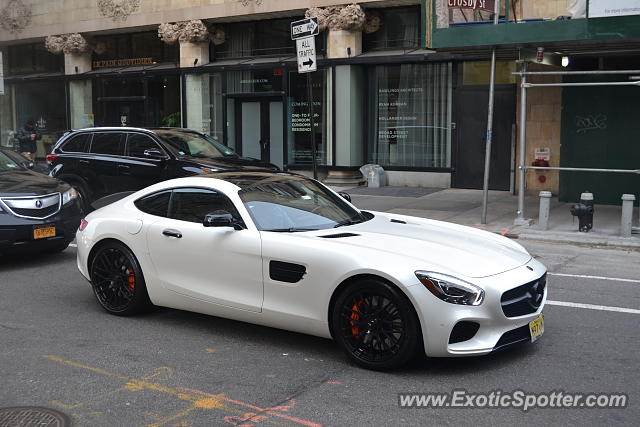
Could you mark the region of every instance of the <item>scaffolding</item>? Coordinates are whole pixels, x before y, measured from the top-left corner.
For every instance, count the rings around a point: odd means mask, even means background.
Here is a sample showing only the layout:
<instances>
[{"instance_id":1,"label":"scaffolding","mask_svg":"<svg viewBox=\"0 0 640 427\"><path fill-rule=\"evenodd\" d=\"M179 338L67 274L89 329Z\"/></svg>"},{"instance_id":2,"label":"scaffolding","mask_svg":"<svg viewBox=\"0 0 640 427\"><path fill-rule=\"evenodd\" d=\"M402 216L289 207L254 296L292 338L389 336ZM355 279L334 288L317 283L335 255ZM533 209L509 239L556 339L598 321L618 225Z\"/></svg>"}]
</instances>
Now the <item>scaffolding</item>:
<instances>
[{"instance_id":1,"label":"scaffolding","mask_svg":"<svg viewBox=\"0 0 640 427\"><path fill-rule=\"evenodd\" d=\"M530 225L533 220L525 218L524 210L526 174L527 170L548 170L611 173L640 174L640 170L584 168L556 167L526 166L526 141L527 105L527 90L531 88L544 87L584 87L607 86L635 86L640 87L640 78L634 77L629 78L635 81L600 82L556 83L529 83L526 77L535 75L540 76L594 75L640 75L640 70L583 71L566 71L532 72L527 71L527 62L522 62L521 71L512 73L521 77L519 148L519 165L518 169L519 175L517 216L514 221L514 225Z\"/></svg>"}]
</instances>

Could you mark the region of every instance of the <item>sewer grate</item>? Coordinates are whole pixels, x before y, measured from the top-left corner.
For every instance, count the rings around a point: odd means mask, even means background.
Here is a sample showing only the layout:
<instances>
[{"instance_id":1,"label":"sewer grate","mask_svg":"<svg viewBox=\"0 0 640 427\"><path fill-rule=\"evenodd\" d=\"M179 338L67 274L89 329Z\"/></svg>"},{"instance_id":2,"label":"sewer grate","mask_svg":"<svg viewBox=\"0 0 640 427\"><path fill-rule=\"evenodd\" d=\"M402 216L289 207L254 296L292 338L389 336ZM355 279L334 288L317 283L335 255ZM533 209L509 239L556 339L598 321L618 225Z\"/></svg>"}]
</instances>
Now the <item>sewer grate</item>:
<instances>
[{"instance_id":1,"label":"sewer grate","mask_svg":"<svg viewBox=\"0 0 640 427\"><path fill-rule=\"evenodd\" d=\"M58 411L52 409L41 407L12 407L8 408L0 408L0 427L66 427L71 426L70 418L66 415Z\"/></svg>"}]
</instances>

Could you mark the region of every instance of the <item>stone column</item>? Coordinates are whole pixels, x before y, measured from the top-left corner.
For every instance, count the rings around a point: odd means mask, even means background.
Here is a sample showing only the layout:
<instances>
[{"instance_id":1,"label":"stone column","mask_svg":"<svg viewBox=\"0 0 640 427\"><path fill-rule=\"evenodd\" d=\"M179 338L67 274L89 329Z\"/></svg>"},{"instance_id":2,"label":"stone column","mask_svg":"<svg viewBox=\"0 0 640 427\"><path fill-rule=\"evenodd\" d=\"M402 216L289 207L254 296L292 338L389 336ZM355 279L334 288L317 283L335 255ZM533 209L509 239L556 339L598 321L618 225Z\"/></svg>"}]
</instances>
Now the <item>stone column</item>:
<instances>
[{"instance_id":1,"label":"stone column","mask_svg":"<svg viewBox=\"0 0 640 427\"><path fill-rule=\"evenodd\" d=\"M81 34L76 33L48 36L45 41L45 47L52 53L57 54L64 53L65 75L75 75L85 73L92 70L91 54L92 50L91 45ZM73 80L69 82L70 106L70 115L69 119L72 129L94 126L92 88L92 84L90 79L84 80Z\"/></svg>"},{"instance_id":2,"label":"stone column","mask_svg":"<svg viewBox=\"0 0 640 427\"><path fill-rule=\"evenodd\" d=\"M327 57L331 59L340 58L346 58L356 56L362 53L362 30L334 30L330 29L328 32L327 41Z\"/></svg>"},{"instance_id":3,"label":"stone column","mask_svg":"<svg viewBox=\"0 0 640 427\"><path fill-rule=\"evenodd\" d=\"M180 68L190 68L202 66L208 64L210 60L209 53L209 43L210 35L205 25L199 20L192 20L173 23L160 24L158 31L159 36L166 44L173 44L179 41L180 51ZM185 90L184 97L187 110L182 112L183 118L183 125L191 129L205 133L209 133L211 124L209 74L192 74L185 75Z\"/></svg>"}]
</instances>

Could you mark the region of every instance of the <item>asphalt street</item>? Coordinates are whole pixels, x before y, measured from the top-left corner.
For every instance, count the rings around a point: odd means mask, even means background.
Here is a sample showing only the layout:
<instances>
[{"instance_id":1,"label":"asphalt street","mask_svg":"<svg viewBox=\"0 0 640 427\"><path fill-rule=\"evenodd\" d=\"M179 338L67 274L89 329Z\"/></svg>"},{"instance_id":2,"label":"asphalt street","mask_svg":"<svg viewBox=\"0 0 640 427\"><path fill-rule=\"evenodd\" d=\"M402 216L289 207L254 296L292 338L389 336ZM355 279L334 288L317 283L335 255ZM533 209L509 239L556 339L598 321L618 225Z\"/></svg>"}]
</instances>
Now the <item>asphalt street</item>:
<instances>
[{"instance_id":1,"label":"asphalt street","mask_svg":"<svg viewBox=\"0 0 640 427\"><path fill-rule=\"evenodd\" d=\"M181 311L160 308L149 314L131 318L111 316L98 307L88 284L77 271L74 246L57 255L0 259L0 407L29 405L51 407L70 415L77 426L235 426L274 425L280 426L513 425L637 425L640 413L640 252L521 242L549 268L549 304L545 311L545 334L537 342L485 357L457 359L426 359L396 371L382 373L363 370L349 363L333 341ZM619 392L629 395L626 409L537 409L399 408L398 393L448 392L462 388L474 393L521 390L532 393L562 391L582 393Z\"/></svg>"}]
</instances>

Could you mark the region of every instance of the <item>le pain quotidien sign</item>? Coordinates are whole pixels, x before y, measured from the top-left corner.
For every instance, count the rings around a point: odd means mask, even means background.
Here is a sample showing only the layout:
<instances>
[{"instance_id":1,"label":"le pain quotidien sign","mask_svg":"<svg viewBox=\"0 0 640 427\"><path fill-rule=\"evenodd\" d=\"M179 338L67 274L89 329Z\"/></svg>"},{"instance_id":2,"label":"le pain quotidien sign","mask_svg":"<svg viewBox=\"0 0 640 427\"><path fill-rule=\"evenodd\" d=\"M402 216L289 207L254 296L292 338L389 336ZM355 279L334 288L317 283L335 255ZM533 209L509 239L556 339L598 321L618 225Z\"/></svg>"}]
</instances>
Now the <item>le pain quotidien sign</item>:
<instances>
[{"instance_id":1,"label":"le pain quotidien sign","mask_svg":"<svg viewBox=\"0 0 640 427\"><path fill-rule=\"evenodd\" d=\"M147 58L131 58L123 59L107 60L93 61L93 68L117 67L122 66L148 65L153 65L157 63L150 57Z\"/></svg>"},{"instance_id":2,"label":"le pain quotidien sign","mask_svg":"<svg viewBox=\"0 0 640 427\"><path fill-rule=\"evenodd\" d=\"M448 8L459 8L477 10L481 10L491 12L493 12L495 7L495 0L448 0Z\"/></svg>"}]
</instances>

